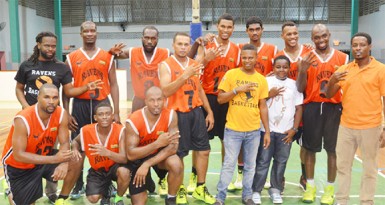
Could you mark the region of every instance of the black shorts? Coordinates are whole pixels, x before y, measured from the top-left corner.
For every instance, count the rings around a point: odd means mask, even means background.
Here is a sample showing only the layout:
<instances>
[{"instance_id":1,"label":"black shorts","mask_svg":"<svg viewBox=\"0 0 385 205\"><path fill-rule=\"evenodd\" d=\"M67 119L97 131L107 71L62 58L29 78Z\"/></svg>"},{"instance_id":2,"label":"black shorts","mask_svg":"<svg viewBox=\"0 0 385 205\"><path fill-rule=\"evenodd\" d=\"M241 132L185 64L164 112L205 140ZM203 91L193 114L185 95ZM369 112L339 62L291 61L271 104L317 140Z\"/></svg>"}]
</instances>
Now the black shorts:
<instances>
[{"instance_id":1,"label":"black shorts","mask_svg":"<svg viewBox=\"0 0 385 205\"><path fill-rule=\"evenodd\" d=\"M342 112L342 108L341 104L325 103L312 102L304 105L303 120L303 135L302 140L304 148L312 152L320 152L322 148L322 139L323 141L323 147L326 151L331 153L335 153L335 149L337 140L337 135L340 122L340 117Z\"/></svg>"},{"instance_id":2,"label":"black shorts","mask_svg":"<svg viewBox=\"0 0 385 205\"><path fill-rule=\"evenodd\" d=\"M294 141L294 140L296 141L298 145L302 146L302 142L303 128L301 125L299 128L298 126L298 132L294 135L292 140Z\"/></svg>"},{"instance_id":3,"label":"black shorts","mask_svg":"<svg viewBox=\"0 0 385 205\"><path fill-rule=\"evenodd\" d=\"M110 102L108 98L105 99L100 101L96 100L87 100L83 99L73 98L72 109L72 115L76 120L78 124L78 129L74 132L71 133L71 140L72 140L77 136L79 135L80 131L81 128L85 125L90 124L95 122L93 115L94 115L94 109L98 104L102 102L106 102L110 104Z\"/></svg>"},{"instance_id":4,"label":"black shorts","mask_svg":"<svg viewBox=\"0 0 385 205\"><path fill-rule=\"evenodd\" d=\"M209 140L214 138L214 136L218 136L222 141L224 137L224 131L226 122L226 118L228 109L228 103L223 104L219 104L217 100L217 95L207 94L207 98L214 115L214 125L213 129L208 132L209 136ZM205 118L207 115L207 113L203 108Z\"/></svg>"},{"instance_id":5,"label":"black shorts","mask_svg":"<svg viewBox=\"0 0 385 205\"><path fill-rule=\"evenodd\" d=\"M145 107L145 103L144 99L139 98L135 96L134 97L132 102L132 106L131 113L132 113L144 107Z\"/></svg>"},{"instance_id":6,"label":"black shorts","mask_svg":"<svg viewBox=\"0 0 385 205\"><path fill-rule=\"evenodd\" d=\"M13 200L15 204L19 205L31 204L38 200L43 194L42 177L49 181L54 182L51 176L53 175L54 171L58 164L47 164L45 165L36 165L36 167L32 169L20 169L16 168L6 165L4 168L5 177L8 182L10 190L13 196Z\"/></svg>"},{"instance_id":7,"label":"black shorts","mask_svg":"<svg viewBox=\"0 0 385 205\"><path fill-rule=\"evenodd\" d=\"M178 125L180 136L179 145L177 155L182 158L188 155L189 150L202 151L210 150L209 139L206 126L204 115L201 107L197 107L189 112L184 113L182 112L177 112L178 118Z\"/></svg>"},{"instance_id":8,"label":"black shorts","mask_svg":"<svg viewBox=\"0 0 385 205\"><path fill-rule=\"evenodd\" d=\"M117 181L117 169L120 167L124 167L128 169L128 165L124 164L114 164L108 171L108 172L104 170L95 170L91 167L88 171L86 189L86 196L95 195L101 195L107 193L108 193L108 189L112 181Z\"/></svg>"}]
</instances>

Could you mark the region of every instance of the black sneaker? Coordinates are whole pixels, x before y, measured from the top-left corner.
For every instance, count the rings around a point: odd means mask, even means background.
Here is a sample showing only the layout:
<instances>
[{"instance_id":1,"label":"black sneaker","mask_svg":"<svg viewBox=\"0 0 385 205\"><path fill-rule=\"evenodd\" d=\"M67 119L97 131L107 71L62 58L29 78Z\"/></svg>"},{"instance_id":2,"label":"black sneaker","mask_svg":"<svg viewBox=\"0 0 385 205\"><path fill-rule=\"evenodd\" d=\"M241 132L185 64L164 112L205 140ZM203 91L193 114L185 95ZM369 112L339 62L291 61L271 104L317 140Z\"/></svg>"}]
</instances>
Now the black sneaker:
<instances>
[{"instance_id":1,"label":"black sneaker","mask_svg":"<svg viewBox=\"0 0 385 205\"><path fill-rule=\"evenodd\" d=\"M55 194L53 194L46 197L49 199L49 200L51 204L55 204L55 202L57 199L57 195Z\"/></svg>"},{"instance_id":2,"label":"black sneaker","mask_svg":"<svg viewBox=\"0 0 385 205\"><path fill-rule=\"evenodd\" d=\"M166 196L165 201L165 205L176 205L176 197L172 197L168 198Z\"/></svg>"},{"instance_id":3,"label":"black sneaker","mask_svg":"<svg viewBox=\"0 0 385 205\"><path fill-rule=\"evenodd\" d=\"M110 202L110 198L105 197L103 196L100 202L100 205L110 205L111 203Z\"/></svg>"},{"instance_id":4,"label":"black sneaker","mask_svg":"<svg viewBox=\"0 0 385 205\"><path fill-rule=\"evenodd\" d=\"M76 184L75 188L72 191L70 195L70 199L73 200L75 200L81 197L81 195L85 193L84 185L82 184Z\"/></svg>"}]
</instances>

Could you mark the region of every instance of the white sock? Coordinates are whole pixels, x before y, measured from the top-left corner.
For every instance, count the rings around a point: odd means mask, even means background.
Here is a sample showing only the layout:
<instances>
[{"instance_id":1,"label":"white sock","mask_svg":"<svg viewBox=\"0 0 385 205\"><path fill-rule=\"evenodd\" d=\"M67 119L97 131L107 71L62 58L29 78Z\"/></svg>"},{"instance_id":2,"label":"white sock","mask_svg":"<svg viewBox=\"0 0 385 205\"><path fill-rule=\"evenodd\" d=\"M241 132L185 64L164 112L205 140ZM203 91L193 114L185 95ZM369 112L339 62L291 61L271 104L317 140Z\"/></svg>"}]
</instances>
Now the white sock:
<instances>
[{"instance_id":1,"label":"white sock","mask_svg":"<svg viewBox=\"0 0 385 205\"><path fill-rule=\"evenodd\" d=\"M333 182L327 182L327 186L334 186L335 183Z\"/></svg>"},{"instance_id":2,"label":"white sock","mask_svg":"<svg viewBox=\"0 0 385 205\"><path fill-rule=\"evenodd\" d=\"M168 194L167 197L168 198L175 198L177 196Z\"/></svg>"},{"instance_id":3,"label":"white sock","mask_svg":"<svg viewBox=\"0 0 385 205\"><path fill-rule=\"evenodd\" d=\"M307 183L308 183L312 186L316 185L315 184L315 180L313 179L307 179Z\"/></svg>"}]
</instances>

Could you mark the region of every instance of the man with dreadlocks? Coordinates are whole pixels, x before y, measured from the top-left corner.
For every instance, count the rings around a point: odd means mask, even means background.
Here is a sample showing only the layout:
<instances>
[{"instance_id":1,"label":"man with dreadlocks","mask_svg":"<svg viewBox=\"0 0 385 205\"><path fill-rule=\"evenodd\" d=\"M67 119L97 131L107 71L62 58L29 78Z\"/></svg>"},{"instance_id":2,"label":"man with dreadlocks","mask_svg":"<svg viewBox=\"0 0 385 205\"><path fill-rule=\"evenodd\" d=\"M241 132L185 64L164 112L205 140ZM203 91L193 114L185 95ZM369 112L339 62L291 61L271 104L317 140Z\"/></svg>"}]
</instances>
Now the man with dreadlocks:
<instances>
[{"instance_id":1,"label":"man with dreadlocks","mask_svg":"<svg viewBox=\"0 0 385 205\"><path fill-rule=\"evenodd\" d=\"M62 62L55 59L57 37L52 32L41 32L36 37L36 45L34 48L34 52L29 59L23 62L20 66L15 78L17 82L16 87L16 96L22 107L24 109L37 103L37 98L40 87L44 84L49 83L54 84L58 89L62 84L65 95L75 97L89 90L93 90L100 87L101 79L76 88L72 84L72 75L68 67ZM57 197L56 195L57 183L47 181L45 192L51 202L55 202Z\"/></svg>"}]
</instances>

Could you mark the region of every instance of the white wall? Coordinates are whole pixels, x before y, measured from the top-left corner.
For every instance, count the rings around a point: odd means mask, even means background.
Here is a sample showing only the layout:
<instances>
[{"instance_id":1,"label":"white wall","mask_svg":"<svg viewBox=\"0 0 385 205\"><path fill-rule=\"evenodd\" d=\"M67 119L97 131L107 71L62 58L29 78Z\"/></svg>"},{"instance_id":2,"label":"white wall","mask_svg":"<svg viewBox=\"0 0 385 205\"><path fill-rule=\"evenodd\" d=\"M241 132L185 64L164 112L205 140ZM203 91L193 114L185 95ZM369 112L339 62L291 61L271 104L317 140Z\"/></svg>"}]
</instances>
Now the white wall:
<instances>
[{"instance_id":1,"label":"white wall","mask_svg":"<svg viewBox=\"0 0 385 205\"><path fill-rule=\"evenodd\" d=\"M33 52L33 49L36 44L35 39L37 34L43 31L49 31L54 32L54 20L52 19L41 17L36 15L36 11L32 9L25 7L19 5L19 20L20 38L21 60L22 61L26 60ZM0 32L0 51L6 51L6 55L7 69L11 69L12 58L11 57L10 32L10 28L8 1L4 0L0 0L0 22L6 22L6 28Z\"/></svg>"}]
</instances>

